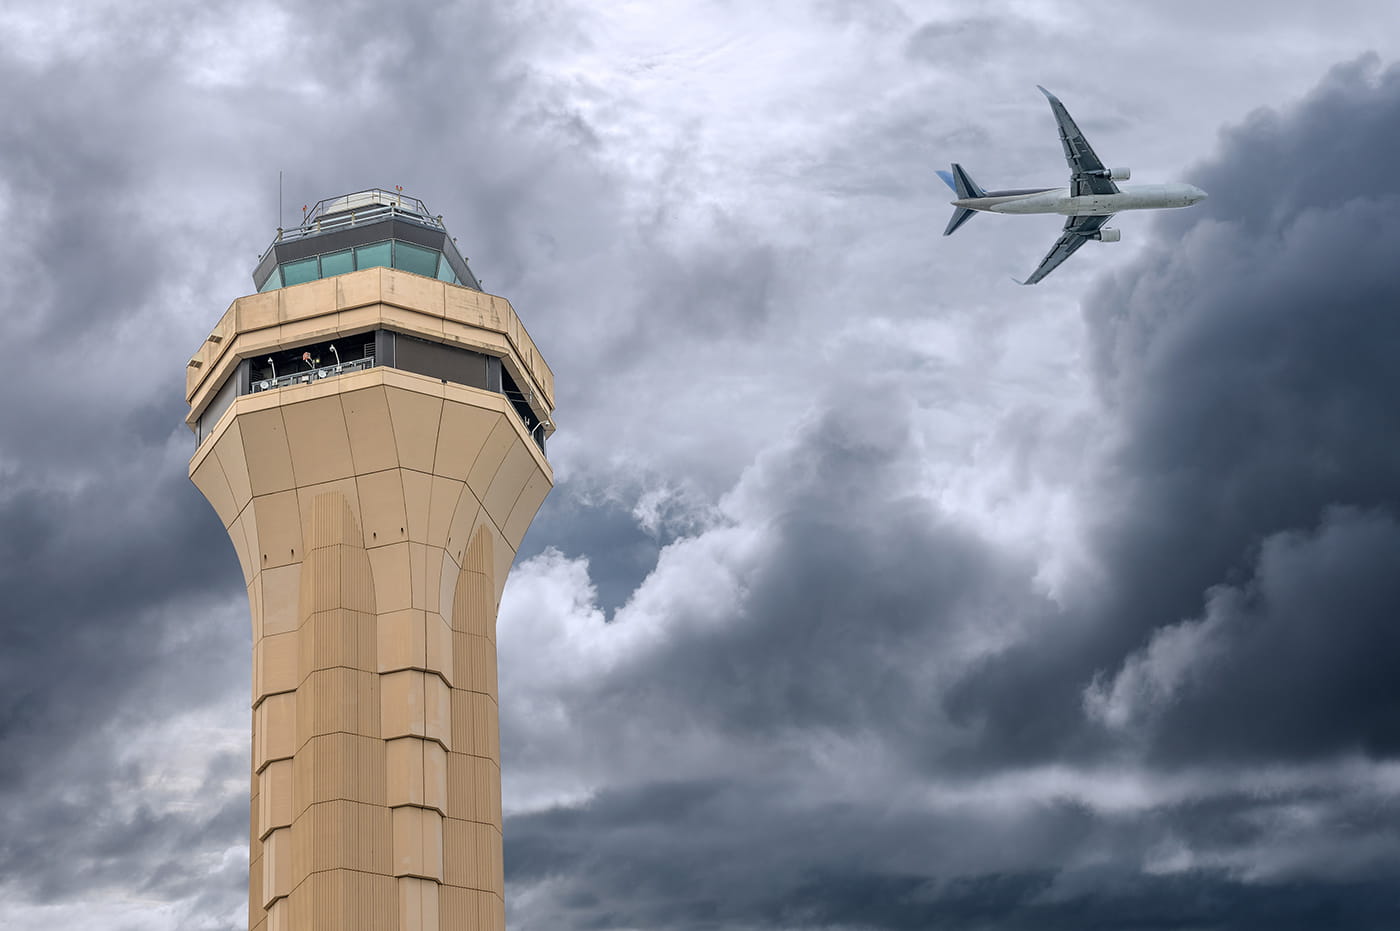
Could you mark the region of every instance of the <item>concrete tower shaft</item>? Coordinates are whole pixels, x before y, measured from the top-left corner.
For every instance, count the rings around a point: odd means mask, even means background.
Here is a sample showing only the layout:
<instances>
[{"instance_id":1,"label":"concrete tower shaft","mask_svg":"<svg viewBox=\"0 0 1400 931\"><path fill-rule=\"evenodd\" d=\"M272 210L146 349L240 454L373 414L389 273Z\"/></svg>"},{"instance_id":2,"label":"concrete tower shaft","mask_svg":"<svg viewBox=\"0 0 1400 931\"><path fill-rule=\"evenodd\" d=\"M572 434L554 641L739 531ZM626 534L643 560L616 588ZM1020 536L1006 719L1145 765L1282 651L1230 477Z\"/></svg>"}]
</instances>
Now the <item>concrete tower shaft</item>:
<instances>
[{"instance_id":1,"label":"concrete tower shaft","mask_svg":"<svg viewBox=\"0 0 1400 931\"><path fill-rule=\"evenodd\" d=\"M189 424L198 437L189 475L215 509L235 546L247 586L253 627L252 752L249 928L255 931L457 931L504 928L495 618L504 580L522 536L553 483L543 441L552 428L553 377L506 300L482 292L440 226L416 201L382 191L334 199L302 229L281 235L258 268L260 292L234 301L188 368Z\"/></svg>"}]
</instances>

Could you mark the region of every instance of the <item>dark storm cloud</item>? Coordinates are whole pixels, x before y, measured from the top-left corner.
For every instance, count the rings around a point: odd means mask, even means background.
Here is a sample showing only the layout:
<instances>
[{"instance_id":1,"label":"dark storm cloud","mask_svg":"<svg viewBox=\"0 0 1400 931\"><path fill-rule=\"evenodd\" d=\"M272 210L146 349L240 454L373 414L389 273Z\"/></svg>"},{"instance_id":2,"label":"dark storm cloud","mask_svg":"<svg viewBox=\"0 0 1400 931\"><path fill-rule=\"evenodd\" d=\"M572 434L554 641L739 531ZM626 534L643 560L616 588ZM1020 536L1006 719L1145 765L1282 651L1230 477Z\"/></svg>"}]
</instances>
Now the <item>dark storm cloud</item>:
<instances>
[{"instance_id":1,"label":"dark storm cloud","mask_svg":"<svg viewBox=\"0 0 1400 931\"><path fill-rule=\"evenodd\" d=\"M1058 607L1033 594L1026 568L944 522L930 506L902 496L914 458L899 408L846 399L768 467L771 533L745 588L740 624L687 630L579 697L578 721L622 756L635 734L681 721L729 735L729 775L701 783L621 785L585 803L508 820L511 880L534 890L523 926L722 928L1242 928L1385 927L1399 919L1384 878L1400 847L1388 789L1317 777L1310 786L1273 788L1232 767L1390 759L1399 733L1394 616L1400 604L1400 419L1394 347L1400 344L1400 288L1391 272L1400 242L1400 188L1389 168L1400 143L1400 72L1362 62L1335 70L1301 106L1253 116L1224 136L1219 154L1192 178L1214 195L1204 205L1160 221L1158 242L1138 264L1099 287L1085 307L1107 431L1104 458L1086 479L1096 514L1092 543L1105 572L1102 585L1072 584ZM773 783L823 757L781 756L800 734L857 735L902 757L912 778L975 785L998 774L1071 764L1109 768L1135 758L1195 782L1188 792L1115 810L1029 792L1012 814L972 800L956 817L924 811L895 815L879 795L824 803ZM952 634L1010 618L1013 645L961 670L937 663Z\"/></svg>"},{"instance_id":2,"label":"dark storm cloud","mask_svg":"<svg viewBox=\"0 0 1400 931\"><path fill-rule=\"evenodd\" d=\"M666 927L683 931L741 928L925 929L929 928L1028 929L1379 928L1400 916L1386 885L1400 839L1393 820L1375 818L1376 799L1311 808L1308 794L1282 793L1266 799L1238 790L1211 799L1127 814L1094 812L1068 801L991 813L975 805L935 812L897 811L885 799L861 797L817 804L802 798L802 789L753 775L743 780L649 784L605 791L585 805L507 818L506 865L513 882L542 884L558 906L553 914L517 908L511 924L525 931L565 925L572 928ZM1327 852L1345 863L1332 874L1300 881L1263 881L1249 876L1252 868L1294 846L1330 835L1338 840ZM1201 862L1138 868L1163 842L1198 851ZM1270 838L1299 809L1307 810L1316 832L1291 836L1277 848Z\"/></svg>"},{"instance_id":3,"label":"dark storm cloud","mask_svg":"<svg viewBox=\"0 0 1400 931\"><path fill-rule=\"evenodd\" d=\"M664 682L662 702L703 707L727 729L745 737L811 728L880 733L896 728L920 732L924 707L941 684L938 660L950 639L1045 607L1025 590L1028 567L998 553L972 535L942 520L934 510L908 493L918 454L912 443L909 407L888 396L849 397L805 428L795 446L765 468L757 491L774 508L768 543L749 579L740 613L718 630L703 628L676 636L624 692L647 691Z\"/></svg>"},{"instance_id":4,"label":"dark storm cloud","mask_svg":"<svg viewBox=\"0 0 1400 931\"><path fill-rule=\"evenodd\" d=\"M1108 601L1089 610L1091 620L1057 643L1021 647L975 671L950 700L956 714L986 723L991 747L1024 756L1064 749L1076 740L1081 691L1096 671L1110 675L1158 629L1201 615L1215 586L1239 586L1219 649L1241 655L1215 660L1210 684L1192 686L1204 698L1174 708L1170 756L1184 762L1203 752L1236 756L1331 754L1350 747L1388 754L1395 747L1396 727L1384 709L1400 698L1381 670L1400 659L1400 645L1388 630L1399 602L1392 580L1396 550L1387 529L1400 511L1400 411L1393 402L1400 385L1393 349L1400 341L1400 287L1391 271L1400 240L1400 184L1388 167L1400 144L1400 73L1367 60L1336 69L1304 103L1289 113L1260 112L1224 135L1221 155L1195 173L1211 200L1161 222L1162 242L1138 265L1101 286L1086 305L1100 384L1121 433L1098 499L1102 516L1097 537L1111 577ZM1366 512L1370 524L1348 530L1357 515L1328 516L1336 506ZM1287 586L1278 576L1283 561L1290 564Z\"/></svg>"}]
</instances>

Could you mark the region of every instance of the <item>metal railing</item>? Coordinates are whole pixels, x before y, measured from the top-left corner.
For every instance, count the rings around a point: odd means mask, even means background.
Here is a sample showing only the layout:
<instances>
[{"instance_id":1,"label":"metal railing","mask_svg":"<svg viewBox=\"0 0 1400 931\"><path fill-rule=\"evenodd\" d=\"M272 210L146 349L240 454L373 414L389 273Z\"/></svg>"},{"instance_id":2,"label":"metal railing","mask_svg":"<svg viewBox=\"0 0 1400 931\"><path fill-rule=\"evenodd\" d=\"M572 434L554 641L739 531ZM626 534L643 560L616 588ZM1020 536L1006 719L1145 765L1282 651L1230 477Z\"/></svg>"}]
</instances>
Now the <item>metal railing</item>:
<instances>
[{"instance_id":1,"label":"metal railing","mask_svg":"<svg viewBox=\"0 0 1400 931\"><path fill-rule=\"evenodd\" d=\"M423 201L395 192L375 189L348 195L324 199L313 206L299 228L279 229L276 242L291 241L357 225L398 217L439 229L446 230L441 217L430 215Z\"/></svg>"},{"instance_id":2,"label":"metal railing","mask_svg":"<svg viewBox=\"0 0 1400 931\"><path fill-rule=\"evenodd\" d=\"M373 356L365 358L292 373L272 378L253 380L250 386L252 394L296 384L308 384L329 377L367 369L375 366L375 360Z\"/></svg>"}]
</instances>

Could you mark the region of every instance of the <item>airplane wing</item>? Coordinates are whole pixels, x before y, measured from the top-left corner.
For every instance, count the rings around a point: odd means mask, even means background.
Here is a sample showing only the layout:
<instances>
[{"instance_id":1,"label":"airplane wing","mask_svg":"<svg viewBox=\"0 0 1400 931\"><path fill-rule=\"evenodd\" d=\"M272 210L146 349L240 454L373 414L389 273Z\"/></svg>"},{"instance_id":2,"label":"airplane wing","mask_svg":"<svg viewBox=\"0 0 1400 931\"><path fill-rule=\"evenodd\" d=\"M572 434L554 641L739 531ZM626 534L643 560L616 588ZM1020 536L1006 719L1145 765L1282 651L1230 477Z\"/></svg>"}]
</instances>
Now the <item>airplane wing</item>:
<instances>
[{"instance_id":1,"label":"airplane wing","mask_svg":"<svg viewBox=\"0 0 1400 931\"><path fill-rule=\"evenodd\" d=\"M1047 97L1058 124L1060 136L1071 174L1071 196L1080 196L1088 194L1119 194L1119 189L1109 176L1103 163L1096 154L1061 101L1042 86L1036 86Z\"/></svg>"},{"instance_id":2,"label":"airplane wing","mask_svg":"<svg viewBox=\"0 0 1400 931\"><path fill-rule=\"evenodd\" d=\"M1111 218L1111 215L1085 215L1069 217L1061 235L1050 251L1030 276L1019 284L1028 285L1037 283L1048 275L1076 251Z\"/></svg>"}]
</instances>

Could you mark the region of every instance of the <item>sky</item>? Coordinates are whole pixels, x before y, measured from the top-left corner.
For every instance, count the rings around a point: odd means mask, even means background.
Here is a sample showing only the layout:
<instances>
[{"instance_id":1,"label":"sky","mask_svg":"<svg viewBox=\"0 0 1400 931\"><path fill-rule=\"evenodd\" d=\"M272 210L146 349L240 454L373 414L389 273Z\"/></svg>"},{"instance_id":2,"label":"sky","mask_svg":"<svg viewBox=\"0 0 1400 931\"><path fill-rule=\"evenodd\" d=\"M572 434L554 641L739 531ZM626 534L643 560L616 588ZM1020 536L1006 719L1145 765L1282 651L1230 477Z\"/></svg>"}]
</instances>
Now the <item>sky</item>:
<instances>
[{"instance_id":1,"label":"sky","mask_svg":"<svg viewBox=\"0 0 1400 931\"><path fill-rule=\"evenodd\" d=\"M555 487L522 545L499 611L507 913L511 929L902 931L906 929L1363 929L1400 927L1400 627L1400 276L1400 7L1367 0L1190 0L1090 6L1067 0L843 0L448 3L13 0L0 9L0 340L0 927L95 931L228 931L245 927L250 626L238 562L212 510L188 481L184 364L249 278L275 231L323 196L397 184L441 214L487 290L509 298L556 374ZM1089 245L1036 288L1017 287L1058 235L1057 218L979 216L945 240L950 194L933 171L957 160L985 187L1056 185L1067 173L1040 83L1059 94L1103 159L1145 182L1190 181L1211 197L1189 210L1120 216L1121 244Z\"/></svg>"}]
</instances>

